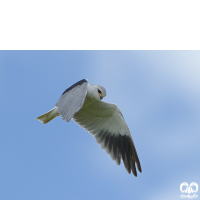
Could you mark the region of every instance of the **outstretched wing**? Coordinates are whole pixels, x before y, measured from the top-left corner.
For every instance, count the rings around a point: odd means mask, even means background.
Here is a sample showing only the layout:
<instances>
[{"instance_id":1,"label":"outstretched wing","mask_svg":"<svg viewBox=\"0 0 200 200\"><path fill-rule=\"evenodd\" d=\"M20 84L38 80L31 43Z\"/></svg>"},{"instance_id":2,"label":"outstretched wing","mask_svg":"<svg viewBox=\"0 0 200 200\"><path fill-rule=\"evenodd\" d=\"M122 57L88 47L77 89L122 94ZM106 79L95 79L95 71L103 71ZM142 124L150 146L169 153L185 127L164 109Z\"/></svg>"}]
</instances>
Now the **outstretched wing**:
<instances>
[{"instance_id":1,"label":"outstretched wing","mask_svg":"<svg viewBox=\"0 0 200 200\"><path fill-rule=\"evenodd\" d=\"M121 157L125 167L129 174L132 172L136 177L137 175L135 164L136 163L139 171L141 172L141 168L138 156L128 127L119 109L116 105L100 101L94 101L88 105L82 108L73 116L73 120L95 137L96 141L100 144L101 148L105 150L118 165L120 165Z\"/></svg>"},{"instance_id":2,"label":"outstretched wing","mask_svg":"<svg viewBox=\"0 0 200 200\"><path fill-rule=\"evenodd\" d=\"M56 104L55 106L59 109L58 110L59 113L65 121L69 122L73 115L80 110L85 100L85 99L87 92L88 81L85 79L82 80L76 83L64 91L60 98Z\"/></svg>"}]
</instances>

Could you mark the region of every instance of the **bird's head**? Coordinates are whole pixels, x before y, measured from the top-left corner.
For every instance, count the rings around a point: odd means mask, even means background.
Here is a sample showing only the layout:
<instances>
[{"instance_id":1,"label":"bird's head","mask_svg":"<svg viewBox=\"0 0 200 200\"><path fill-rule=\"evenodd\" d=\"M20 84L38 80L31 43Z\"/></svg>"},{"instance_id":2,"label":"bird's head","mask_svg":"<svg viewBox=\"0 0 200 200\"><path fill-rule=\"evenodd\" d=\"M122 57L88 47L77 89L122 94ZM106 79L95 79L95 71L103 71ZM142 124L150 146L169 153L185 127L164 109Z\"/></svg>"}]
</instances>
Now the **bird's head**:
<instances>
[{"instance_id":1,"label":"bird's head","mask_svg":"<svg viewBox=\"0 0 200 200\"><path fill-rule=\"evenodd\" d=\"M102 98L106 96L106 92L105 88L99 85L97 85L98 93L98 94L100 98L100 100L104 99Z\"/></svg>"},{"instance_id":2,"label":"bird's head","mask_svg":"<svg viewBox=\"0 0 200 200\"><path fill-rule=\"evenodd\" d=\"M102 98L106 96L106 92L105 88L99 85L93 84L88 84L87 96L93 99L100 100L104 99Z\"/></svg>"}]
</instances>

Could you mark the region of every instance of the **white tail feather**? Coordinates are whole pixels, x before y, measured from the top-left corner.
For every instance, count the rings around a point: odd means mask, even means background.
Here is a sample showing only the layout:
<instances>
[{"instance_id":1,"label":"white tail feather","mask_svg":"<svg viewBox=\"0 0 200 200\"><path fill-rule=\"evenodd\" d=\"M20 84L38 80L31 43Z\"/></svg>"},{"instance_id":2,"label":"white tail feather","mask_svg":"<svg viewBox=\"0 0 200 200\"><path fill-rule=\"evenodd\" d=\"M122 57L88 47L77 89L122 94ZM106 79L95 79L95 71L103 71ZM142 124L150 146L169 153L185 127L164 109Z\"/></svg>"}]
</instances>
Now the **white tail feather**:
<instances>
[{"instance_id":1,"label":"white tail feather","mask_svg":"<svg viewBox=\"0 0 200 200\"><path fill-rule=\"evenodd\" d=\"M55 107L46 113L36 118L38 120L39 120L44 124L48 123L50 121L59 115L57 107Z\"/></svg>"}]
</instances>

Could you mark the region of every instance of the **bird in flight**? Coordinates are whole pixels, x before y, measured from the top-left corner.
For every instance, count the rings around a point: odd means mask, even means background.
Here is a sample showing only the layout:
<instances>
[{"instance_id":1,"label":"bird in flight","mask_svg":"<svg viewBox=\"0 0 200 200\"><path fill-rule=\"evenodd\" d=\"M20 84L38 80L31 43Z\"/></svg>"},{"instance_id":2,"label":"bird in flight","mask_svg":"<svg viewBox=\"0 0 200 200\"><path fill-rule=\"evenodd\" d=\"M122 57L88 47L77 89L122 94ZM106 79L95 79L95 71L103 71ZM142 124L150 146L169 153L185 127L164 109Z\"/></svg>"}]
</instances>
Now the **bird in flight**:
<instances>
[{"instance_id":1,"label":"bird in flight","mask_svg":"<svg viewBox=\"0 0 200 200\"><path fill-rule=\"evenodd\" d=\"M94 84L88 84L88 80L83 79L73 85L64 91L57 103L56 102L55 107L48 112L36 118L36 119L41 121L44 125L56 117L61 115L64 120L68 122L72 119L79 125L82 127L95 137L97 143L100 144L101 148L104 149L119 166L122 158L125 167L129 175L132 171L133 175L137 177L136 164L139 171L142 172L140 162L128 127L119 108L114 104L108 103L101 101L106 95L106 91L104 87Z\"/></svg>"}]
</instances>

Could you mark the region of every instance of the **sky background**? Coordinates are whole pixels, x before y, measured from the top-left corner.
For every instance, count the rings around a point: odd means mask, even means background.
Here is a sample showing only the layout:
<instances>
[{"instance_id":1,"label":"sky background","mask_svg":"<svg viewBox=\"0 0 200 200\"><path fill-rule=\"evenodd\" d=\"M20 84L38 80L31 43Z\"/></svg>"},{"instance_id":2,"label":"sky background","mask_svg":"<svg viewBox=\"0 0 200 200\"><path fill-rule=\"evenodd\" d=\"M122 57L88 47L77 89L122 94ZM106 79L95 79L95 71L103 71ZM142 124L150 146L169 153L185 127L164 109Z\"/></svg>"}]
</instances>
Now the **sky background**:
<instances>
[{"instance_id":1,"label":"sky background","mask_svg":"<svg viewBox=\"0 0 200 200\"><path fill-rule=\"evenodd\" d=\"M0 101L1 105L0 126L0 199L7 200L67 200L119 200L123 199L130 200L181 199L180 185L183 181L189 183L194 182L200 185L200 77L200 51L0 51ZM72 121L66 123L59 117L45 125L35 119L35 118L53 108L63 91L82 78L88 79L89 83L102 85L107 89L107 96L102 101L114 103L119 107L128 125L136 147L142 168L142 173L138 173L137 178L127 172L123 165L118 166L105 151L101 149L92 136Z\"/></svg>"}]
</instances>

